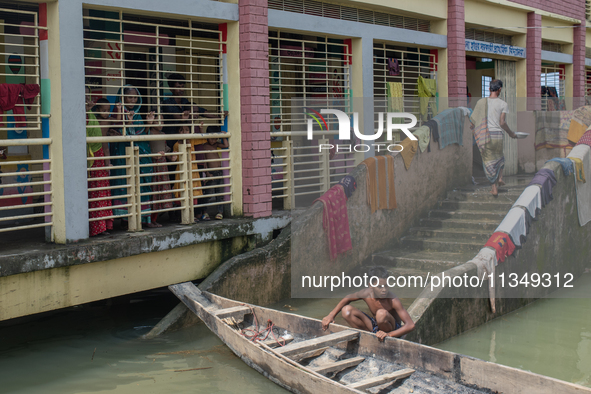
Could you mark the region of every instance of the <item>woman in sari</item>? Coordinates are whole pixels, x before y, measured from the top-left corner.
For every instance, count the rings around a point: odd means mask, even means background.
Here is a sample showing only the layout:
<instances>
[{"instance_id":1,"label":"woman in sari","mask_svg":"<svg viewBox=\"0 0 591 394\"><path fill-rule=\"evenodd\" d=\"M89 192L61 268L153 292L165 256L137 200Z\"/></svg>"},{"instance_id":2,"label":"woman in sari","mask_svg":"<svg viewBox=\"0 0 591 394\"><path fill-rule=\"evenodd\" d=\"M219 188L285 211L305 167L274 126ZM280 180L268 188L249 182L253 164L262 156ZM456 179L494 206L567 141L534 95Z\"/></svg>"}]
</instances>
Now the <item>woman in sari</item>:
<instances>
[{"instance_id":1,"label":"woman in sari","mask_svg":"<svg viewBox=\"0 0 591 394\"><path fill-rule=\"evenodd\" d=\"M91 143L87 144L87 156L94 158L88 161L88 178L89 218L94 219L112 216L109 186L109 179L101 179L109 176L109 171L105 167L104 153L102 143ZM94 105L90 97L90 89L86 86L86 135L89 137L99 137L104 136L95 115L91 110ZM108 235L107 230L113 230L113 219L101 219L90 221L89 235L92 237L101 234ZM103 188L103 190L91 190L91 189ZM95 210L98 208L103 208L105 209Z\"/></svg>"},{"instance_id":2,"label":"woman in sari","mask_svg":"<svg viewBox=\"0 0 591 394\"><path fill-rule=\"evenodd\" d=\"M118 91L116 105L116 119L121 122L125 126L116 131L116 135L143 135L147 134L147 130L144 126L144 122L139 114L142 104L142 99L139 90L133 86L128 84ZM151 223L150 211L150 199L152 176L153 169L152 166L141 166L145 164L152 164L152 158L141 156L151 154L150 145L148 141L135 141L134 145L138 147L140 156L140 180L141 206L141 223L147 227L157 227ZM113 211L115 215L128 215L127 197L121 197L113 200ZM131 145L127 142L110 143L111 156L123 156L126 154L126 147ZM127 178L111 179L111 186L123 186L127 184ZM123 196L127 194L127 187L112 189L112 196ZM110 171L112 176L116 176L121 177L126 175L126 168L117 168ZM111 164L116 167L126 165L126 158L111 159ZM127 217L123 217L122 227L127 229Z\"/></svg>"}]
</instances>

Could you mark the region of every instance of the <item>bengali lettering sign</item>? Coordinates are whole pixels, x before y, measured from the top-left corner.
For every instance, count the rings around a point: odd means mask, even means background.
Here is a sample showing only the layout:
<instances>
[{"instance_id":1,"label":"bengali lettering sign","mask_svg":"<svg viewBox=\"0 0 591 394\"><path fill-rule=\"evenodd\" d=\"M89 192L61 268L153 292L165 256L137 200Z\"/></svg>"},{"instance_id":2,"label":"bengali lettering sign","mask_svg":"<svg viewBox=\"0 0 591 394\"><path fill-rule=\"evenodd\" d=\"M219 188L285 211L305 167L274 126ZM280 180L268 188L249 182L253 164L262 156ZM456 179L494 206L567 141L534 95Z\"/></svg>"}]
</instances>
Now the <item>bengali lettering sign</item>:
<instances>
[{"instance_id":1,"label":"bengali lettering sign","mask_svg":"<svg viewBox=\"0 0 591 394\"><path fill-rule=\"evenodd\" d=\"M473 40L465 40L465 50L472 52L477 52L502 55L522 58L526 58L526 52L525 48L512 46L508 45L485 42Z\"/></svg>"}]
</instances>

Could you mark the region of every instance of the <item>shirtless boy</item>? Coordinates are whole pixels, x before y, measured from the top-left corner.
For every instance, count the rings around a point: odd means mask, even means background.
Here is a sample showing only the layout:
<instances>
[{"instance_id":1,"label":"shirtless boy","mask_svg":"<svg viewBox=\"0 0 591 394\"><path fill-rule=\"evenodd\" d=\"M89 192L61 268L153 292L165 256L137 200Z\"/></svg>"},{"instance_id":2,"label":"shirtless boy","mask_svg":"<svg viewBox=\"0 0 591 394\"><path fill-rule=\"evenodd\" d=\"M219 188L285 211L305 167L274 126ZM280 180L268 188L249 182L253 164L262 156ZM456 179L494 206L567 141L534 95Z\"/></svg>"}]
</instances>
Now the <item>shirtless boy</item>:
<instances>
[{"instance_id":1,"label":"shirtless boy","mask_svg":"<svg viewBox=\"0 0 591 394\"><path fill-rule=\"evenodd\" d=\"M344 318L351 327L375 333L379 340L383 341L385 337L401 337L414 329L414 322L397 297L387 289L387 283L388 273L383 267L375 267L370 270L368 274L369 278L374 277L378 277L378 286L374 287L372 286L349 295L340 301L338 305L322 321L322 326L325 331L328 328L330 323L333 323L336 316L341 311ZM348 304L358 300L362 300L366 302L373 316L373 317ZM373 282L375 285L375 278Z\"/></svg>"}]
</instances>

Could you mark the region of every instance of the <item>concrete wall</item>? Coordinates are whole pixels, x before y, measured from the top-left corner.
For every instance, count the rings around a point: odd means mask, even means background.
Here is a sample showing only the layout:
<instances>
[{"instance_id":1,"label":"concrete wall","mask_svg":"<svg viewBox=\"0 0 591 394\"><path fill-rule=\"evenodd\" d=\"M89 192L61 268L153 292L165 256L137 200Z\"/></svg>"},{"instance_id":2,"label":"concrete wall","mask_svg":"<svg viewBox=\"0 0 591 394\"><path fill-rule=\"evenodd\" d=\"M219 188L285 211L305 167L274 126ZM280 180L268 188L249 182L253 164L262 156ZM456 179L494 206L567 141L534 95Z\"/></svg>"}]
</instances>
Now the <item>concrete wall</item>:
<instances>
[{"instance_id":1,"label":"concrete wall","mask_svg":"<svg viewBox=\"0 0 591 394\"><path fill-rule=\"evenodd\" d=\"M300 283L301 275L333 275L341 271L348 271L358 266L375 251L398 242L403 233L419 218L427 213L451 188L470 182L472 171L472 135L466 118L462 146L454 144L440 150L437 143L431 142L431 152L417 153L407 172L401 156L394 157L397 210L378 210L373 215L367 202L366 178L367 168L362 164L350 173L357 181L357 189L347 203L353 250L339 256L335 262L330 261L326 236L322 226L322 204L318 202L292 221L292 280ZM295 293L292 286L292 296L303 296Z\"/></svg>"},{"instance_id":2,"label":"concrete wall","mask_svg":"<svg viewBox=\"0 0 591 394\"><path fill-rule=\"evenodd\" d=\"M558 182L553 191L554 199L543 209L537 220L533 222L523 248L517 251L514 257L509 257L496 267L496 277L503 272L507 278L510 273L517 273L520 279L525 273L556 274L572 273L577 279L587 268L591 268L591 225L579 226L574 180L572 175L565 179L559 164L552 162L544 166L555 172ZM492 313L489 306L487 284L476 291L460 293L456 290L448 288L432 292L427 288L408 310L416 323L416 330L407 335L407 339L430 345L437 343L476 327L490 320L515 310L554 291L555 287L544 288L520 287L512 289L507 286L500 288L497 281L496 292L496 314ZM471 262L445 272L450 276L476 275L476 267Z\"/></svg>"},{"instance_id":3,"label":"concrete wall","mask_svg":"<svg viewBox=\"0 0 591 394\"><path fill-rule=\"evenodd\" d=\"M291 219L289 215L257 219L229 219L204 226L179 226L171 232L169 228L147 233L135 233L124 239L97 239L76 245L53 247L3 257L0 263L0 321L156 288L187 281L204 279L222 263L237 255L247 252L270 241L274 231L286 227Z\"/></svg>"}]
</instances>

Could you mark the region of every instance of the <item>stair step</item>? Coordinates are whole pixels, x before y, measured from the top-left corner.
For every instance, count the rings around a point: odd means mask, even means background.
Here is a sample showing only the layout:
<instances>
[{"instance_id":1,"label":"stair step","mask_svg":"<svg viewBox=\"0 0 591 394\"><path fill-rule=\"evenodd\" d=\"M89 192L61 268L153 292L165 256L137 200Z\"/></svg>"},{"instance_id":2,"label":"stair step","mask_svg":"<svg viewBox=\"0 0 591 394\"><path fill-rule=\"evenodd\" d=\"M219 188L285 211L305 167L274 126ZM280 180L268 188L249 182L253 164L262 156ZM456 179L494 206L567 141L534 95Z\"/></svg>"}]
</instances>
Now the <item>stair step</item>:
<instances>
[{"instance_id":1,"label":"stair step","mask_svg":"<svg viewBox=\"0 0 591 394\"><path fill-rule=\"evenodd\" d=\"M482 210L483 211L469 210L455 210L438 209L434 210L431 210L428 215L429 218L449 219L468 220L489 220L501 222L506 215L509 209L504 212L493 212Z\"/></svg>"},{"instance_id":2,"label":"stair step","mask_svg":"<svg viewBox=\"0 0 591 394\"><path fill-rule=\"evenodd\" d=\"M466 220L444 219L428 218L424 218L419 220L421 227L438 228L445 228L472 229L484 231L490 231L492 235L492 233L497 227L501 223L502 219L492 221L484 220Z\"/></svg>"},{"instance_id":3,"label":"stair step","mask_svg":"<svg viewBox=\"0 0 591 394\"><path fill-rule=\"evenodd\" d=\"M496 197L490 194L488 188L486 192L479 191L475 192L471 192L455 190L448 193L446 200L456 201L479 202L506 202L504 201L514 202L518 199L522 192L521 190L513 190L506 192L499 192L499 195Z\"/></svg>"},{"instance_id":4,"label":"stair step","mask_svg":"<svg viewBox=\"0 0 591 394\"><path fill-rule=\"evenodd\" d=\"M407 236L401 239L404 246L425 251L460 252L474 252L476 253L484 246L485 242L481 241L461 241L451 238L439 238L437 239L425 238L414 236Z\"/></svg>"},{"instance_id":5,"label":"stair step","mask_svg":"<svg viewBox=\"0 0 591 394\"><path fill-rule=\"evenodd\" d=\"M424 227L418 227L409 229L410 233L418 237L429 238L452 238L461 241L481 241L486 242L493 233L489 231L479 231L467 229L440 229Z\"/></svg>"},{"instance_id":6,"label":"stair step","mask_svg":"<svg viewBox=\"0 0 591 394\"><path fill-rule=\"evenodd\" d=\"M386 250L373 254L372 259L372 264L385 266L391 269L396 268L410 268L435 272L440 272L464 263L472 259L475 254L470 252L466 253L438 252L398 250Z\"/></svg>"},{"instance_id":7,"label":"stair step","mask_svg":"<svg viewBox=\"0 0 591 394\"><path fill-rule=\"evenodd\" d=\"M483 202L454 201L445 201L445 200L438 203L440 209L447 210L454 210L479 211L491 212L500 211L506 213L508 212L513 204L513 202L509 201Z\"/></svg>"}]
</instances>

